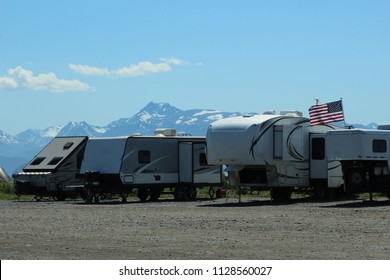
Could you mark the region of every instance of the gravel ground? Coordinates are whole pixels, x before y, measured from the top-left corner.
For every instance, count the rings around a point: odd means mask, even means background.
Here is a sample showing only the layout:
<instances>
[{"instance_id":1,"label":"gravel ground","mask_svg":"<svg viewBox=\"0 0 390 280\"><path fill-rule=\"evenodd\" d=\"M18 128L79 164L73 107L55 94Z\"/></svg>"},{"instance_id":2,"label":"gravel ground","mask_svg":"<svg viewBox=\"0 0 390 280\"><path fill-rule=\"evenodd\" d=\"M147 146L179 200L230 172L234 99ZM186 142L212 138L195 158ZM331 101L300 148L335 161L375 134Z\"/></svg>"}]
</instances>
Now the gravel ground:
<instances>
[{"instance_id":1,"label":"gravel ground","mask_svg":"<svg viewBox=\"0 0 390 280\"><path fill-rule=\"evenodd\" d=\"M354 200L330 202L316 202L301 200L295 200L287 204L275 204L266 199L244 199L240 205L236 198L212 200L200 200L192 202L176 202L168 199L157 202L142 203L133 201L123 204L116 202L104 202L98 205L86 205L82 201L72 200L63 202L47 201L0 201L0 259L87 259L115 260L134 259L181 259L185 260L198 259L310 259L318 260L345 259L390 259L390 201L384 198L373 201Z\"/></svg>"}]
</instances>

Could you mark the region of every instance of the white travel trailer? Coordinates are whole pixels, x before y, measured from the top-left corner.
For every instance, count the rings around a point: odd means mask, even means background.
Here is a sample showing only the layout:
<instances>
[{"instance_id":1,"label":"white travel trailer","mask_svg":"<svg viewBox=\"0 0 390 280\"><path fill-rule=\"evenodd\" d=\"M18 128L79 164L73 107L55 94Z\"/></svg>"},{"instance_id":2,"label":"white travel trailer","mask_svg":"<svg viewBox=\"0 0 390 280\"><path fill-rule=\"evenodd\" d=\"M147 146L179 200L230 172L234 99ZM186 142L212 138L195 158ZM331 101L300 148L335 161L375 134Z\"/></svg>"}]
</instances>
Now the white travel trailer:
<instances>
[{"instance_id":1,"label":"white travel trailer","mask_svg":"<svg viewBox=\"0 0 390 280\"><path fill-rule=\"evenodd\" d=\"M341 128L331 125L324 125L310 126L310 121L295 112L286 111L285 115L266 114L262 115L251 115L222 119L211 124L208 129L206 138L207 146L207 160L209 164L215 164L226 165L231 185L243 185L258 188L266 188L271 190L271 197L275 200L288 200L294 187L314 187L316 195L321 197L325 196L328 188L338 188L343 186L343 181L340 161L327 160L325 152L325 132Z\"/></svg>"},{"instance_id":2,"label":"white travel trailer","mask_svg":"<svg viewBox=\"0 0 390 280\"><path fill-rule=\"evenodd\" d=\"M157 200L164 189L169 188L174 191L174 198L178 200L196 199L197 187L210 186L220 186L222 182L222 166L212 166L207 163L205 152L205 137L189 137L165 136L160 132L155 136L143 136L137 135L125 137L105 138L92 138L88 140L86 149L80 172L81 176L85 176L86 202L98 202L101 195L109 193L120 194L125 202L128 195L136 188L140 201L153 200Z\"/></svg>"},{"instance_id":3,"label":"white travel trailer","mask_svg":"<svg viewBox=\"0 0 390 280\"><path fill-rule=\"evenodd\" d=\"M345 183L346 191L351 193L364 192L382 192L386 193L390 196L390 174L389 170L390 162L390 130L385 130L344 129L344 130L330 131L326 133L326 147L328 160L339 161L342 167L342 171Z\"/></svg>"},{"instance_id":4,"label":"white travel trailer","mask_svg":"<svg viewBox=\"0 0 390 280\"><path fill-rule=\"evenodd\" d=\"M83 181L77 176L79 172L84 152L88 137L56 137L42 150L24 167L22 172L13 174L15 189L15 194L20 195L25 194L30 195L34 195L38 201L44 196L51 196L58 200L64 200L68 197L77 195L80 189L74 186L83 184Z\"/></svg>"},{"instance_id":5,"label":"white travel trailer","mask_svg":"<svg viewBox=\"0 0 390 280\"><path fill-rule=\"evenodd\" d=\"M6 171L0 166L0 181L9 181L10 179Z\"/></svg>"}]
</instances>

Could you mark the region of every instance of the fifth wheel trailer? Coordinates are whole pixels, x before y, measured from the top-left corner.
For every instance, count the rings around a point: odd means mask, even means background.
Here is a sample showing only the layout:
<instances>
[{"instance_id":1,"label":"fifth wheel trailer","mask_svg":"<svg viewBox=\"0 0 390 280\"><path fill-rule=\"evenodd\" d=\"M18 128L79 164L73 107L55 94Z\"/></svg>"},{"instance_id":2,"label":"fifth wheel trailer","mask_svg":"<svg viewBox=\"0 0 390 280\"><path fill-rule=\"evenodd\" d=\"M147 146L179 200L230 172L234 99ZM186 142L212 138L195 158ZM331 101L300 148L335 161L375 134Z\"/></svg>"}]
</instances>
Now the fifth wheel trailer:
<instances>
[{"instance_id":1,"label":"fifth wheel trailer","mask_svg":"<svg viewBox=\"0 0 390 280\"><path fill-rule=\"evenodd\" d=\"M325 197L329 189L337 189L344 186L343 177L340 161L327 159L325 151L325 132L337 130L342 128L331 125L322 125L310 126L309 119L302 117L297 113L281 115L267 114L242 116L218 120L209 126L206 137L207 147L207 160L209 164L220 165L226 165L230 183L238 186L243 185L258 188L271 189L271 199L276 200L288 200L294 187L305 188L313 187L316 195L320 197Z\"/></svg>"},{"instance_id":2,"label":"fifth wheel trailer","mask_svg":"<svg viewBox=\"0 0 390 280\"><path fill-rule=\"evenodd\" d=\"M86 202L98 202L101 195L109 193L122 195L122 201L126 201L127 195L137 188L137 196L141 201L152 200L157 200L166 187L173 191L176 200L186 200L195 199L197 192L196 188L206 186L220 186L222 182L222 167L218 165L212 166L207 163L205 152L205 137L153 136L143 136L136 135L125 137L103 138L92 138L88 140L80 172L80 176L85 179Z\"/></svg>"}]
</instances>

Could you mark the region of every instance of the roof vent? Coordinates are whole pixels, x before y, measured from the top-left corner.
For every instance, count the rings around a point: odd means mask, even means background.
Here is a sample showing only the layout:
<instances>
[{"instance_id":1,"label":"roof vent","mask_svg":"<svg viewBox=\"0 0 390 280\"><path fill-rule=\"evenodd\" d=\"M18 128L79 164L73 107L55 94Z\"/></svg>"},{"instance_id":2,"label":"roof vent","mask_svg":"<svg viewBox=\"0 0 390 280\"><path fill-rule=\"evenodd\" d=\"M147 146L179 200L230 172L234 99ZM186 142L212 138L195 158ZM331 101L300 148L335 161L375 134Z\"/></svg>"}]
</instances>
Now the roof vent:
<instances>
[{"instance_id":1,"label":"roof vent","mask_svg":"<svg viewBox=\"0 0 390 280\"><path fill-rule=\"evenodd\" d=\"M303 113L302 115L302 112L294 110L287 110L286 111L282 111L281 110L280 115L288 116L297 117L302 117Z\"/></svg>"},{"instance_id":2,"label":"roof vent","mask_svg":"<svg viewBox=\"0 0 390 280\"><path fill-rule=\"evenodd\" d=\"M157 136L176 136L176 129L168 128L159 128L161 129L157 129L154 131L154 135Z\"/></svg>"},{"instance_id":3,"label":"roof vent","mask_svg":"<svg viewBox=\"0 0 390 280\"><path fill-rule=\"evenodd\" d=\"M262 113L265 115L276 115L276 110L268 110Z\"/></svg>"}]
</instances>

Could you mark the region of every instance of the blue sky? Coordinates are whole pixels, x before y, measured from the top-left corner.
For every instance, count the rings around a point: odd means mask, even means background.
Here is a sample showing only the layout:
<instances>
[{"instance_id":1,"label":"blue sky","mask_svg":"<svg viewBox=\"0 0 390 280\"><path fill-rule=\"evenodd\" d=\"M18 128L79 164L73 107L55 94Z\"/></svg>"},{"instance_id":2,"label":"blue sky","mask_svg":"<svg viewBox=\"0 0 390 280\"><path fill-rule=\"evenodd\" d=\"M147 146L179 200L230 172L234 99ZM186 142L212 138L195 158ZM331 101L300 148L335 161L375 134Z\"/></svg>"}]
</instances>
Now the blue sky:
<instances>
[{"instance_id":1,"label":"blue sky","mask_svg":"<svg viewBox=\"0 0 390 280\"><path fill-rule=\"evenodd\" d=\"M284 110L301 110L307 117L309 108L317 97L322 103L334 101L342 97L346 121L351 123L390 122L390 1L332 1L273 1L251 0L229 1L210 0L152 1L142 0L120 1L84 1L2 0L0 4L0 98L2 106L0 112L0 130L13 135L29 128L42 129L54 125L83 120L96 125L105 125L114 120L132 116L150 101L167 102L181 109L215 109L223 111L262 112L269 109Z\"/></svg>"}]
</instances>

